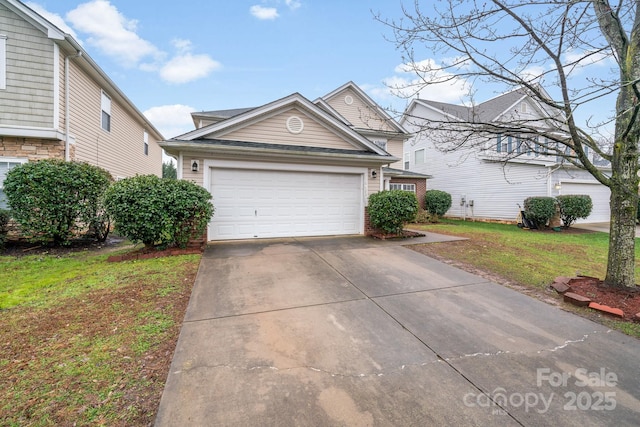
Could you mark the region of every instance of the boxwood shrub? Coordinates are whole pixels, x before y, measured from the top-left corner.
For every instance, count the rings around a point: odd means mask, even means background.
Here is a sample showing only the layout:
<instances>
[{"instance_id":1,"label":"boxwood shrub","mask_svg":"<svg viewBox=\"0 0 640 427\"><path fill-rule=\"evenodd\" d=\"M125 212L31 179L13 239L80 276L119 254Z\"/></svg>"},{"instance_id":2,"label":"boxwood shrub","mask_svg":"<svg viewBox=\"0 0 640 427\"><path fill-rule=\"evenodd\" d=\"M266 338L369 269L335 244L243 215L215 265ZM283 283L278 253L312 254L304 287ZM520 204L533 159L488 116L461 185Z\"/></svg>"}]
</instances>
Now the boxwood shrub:
<instances>
[{"instance_id":1,"label":"boxwood shrub","mask_svg":"<svg viewBox=\"0 0 640 427\"><path fill-rule=\"evenodd\" d=\"M88 231L102 239L106 238L109 227L104 225L109 220L104 215L102 204L104 193L113 180L107 171L96 166L78 162L68 162L56 159L48 159L24 164L15 167L9 171L4 182L4 191L14 219L19 225L23 235L33 241L63 245L69 244L71 238L80 233Z\"/></svg>"},{"instance_id":2,"label":"boxwood shrub","mask_svg":"<svg viewBox=\"0 0 640 427\"><path fill-rule=\"evenodd\" d=\"M530 197L524 200L524 212L527 219L535 224L539 228L546 226L547 222L555 215L557 206L555 198L551 197Z\"/></svg>"},{"instance_id":3,"label":"boxwood shrub","mask_svg":"<svg viewBox=\"0 0 640 427\"><path fill-rule=\"evenodd\" d=\"M162 248L173 246L185 247L191 236L201 236L214 212L210 193L203 188L191 182L180 180L162 179L154 175L144 175L121 180L112 185L107 192L105 199L106 210L114 219L116 231L136 243L142 242L148 247L156 246Z\"/></svg>"},{"instance_id":4,"label":"boxwood shrub","mask_svg":"<svg viewBox=\"0 0 640 427\"><path fill-rule=\"evenodd\" d=\"M371 223L374 227L380 229L386 233L393 234L401 234L404 223L412 221L415 217L418 211L418 202L415 193L402 190L386 190L370 195L369 200L368 212Z\"/></svg>"},{"instance_id":5,"label":"boxwood shrub","mask_svg":"<svg viewBox=\"0 0 640 427\"><path fill-rule=\"evenodd\" d=\"M4 247L5 242L6 243L8 231L8 226L11 216L9 210L4 209L0 209L0 248Z\"/></svg>"},{"instance_id":6,"label":"boxwood shrub","mask_svg":"<svg viewBox=\"0 0 640 427\"><path fill-rule=\"evenodd\" d=\"M430 213L433 217L433 220L437 222L437 218L445 214L450 208L452 203L452 199L450 194L444 191L438 190L428 190L425 194L425 205L426 211Z\"/></svg>"},{"instance_id":7,"label":"boxwood shrub","mask_svg":"<svg viewBox=\"0 0 640 427\"><path fill-rule=\"evenodd\" d=\"M556 197L560 211L561 220L562 220L564 228L569 228L577 219L586 218L591 214L593 206L591 197L588 195L561 195Z\"/></svg>"}]
</instances>

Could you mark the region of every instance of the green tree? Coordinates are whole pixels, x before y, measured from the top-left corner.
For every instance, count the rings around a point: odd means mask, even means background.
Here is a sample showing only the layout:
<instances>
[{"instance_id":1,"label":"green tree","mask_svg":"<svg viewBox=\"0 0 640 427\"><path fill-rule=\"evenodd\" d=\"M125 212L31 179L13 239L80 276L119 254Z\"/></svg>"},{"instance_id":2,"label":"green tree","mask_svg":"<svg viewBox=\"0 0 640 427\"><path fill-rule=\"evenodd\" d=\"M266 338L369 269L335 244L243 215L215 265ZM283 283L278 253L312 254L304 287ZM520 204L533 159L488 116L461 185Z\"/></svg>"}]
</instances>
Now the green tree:
<instances>
[{"instance_id":1,"label":"green tree","mask_svg":"<svg viewBox=\"0 0 640 427\"><path fill-rule=\"evenodd\" d=\"M162 178L171 179L177 179L177 170L175 164L171 161L166 161L168 162L163 162L162 173Z\"/></svg>"},{"instance_id":2,"label":"green tree","mask_svg":"<svg viewBox=\"0 0 640 427\"><path fill-rule=\"evenodd\" d=\"M22 233L34 241L46 243L52 241L55 245L68 244L73 236L83 231L92 233L99 240L105 240L108 233L108 217L104 213L102 205L104 193L112 181L110 174L104 169L84 163L50 159L25 163L10 170L4 182L4 190L14 219L20 226Z\"/></svg>"},{"instance_id":3,"label":"green tree","mask_svg":"<svg viewBox=\"0 0 640 427\"><path fill-rule=\"evenodd\" d=\"M450 120L436 120L425 123L421 131L430 135L456 132L465 145L475 144L486 146L496 134L519 136L530 149L563 157L564 161L587 171L611 190L611 217L609 250L605 283L613 287L634 287L636 214L638 207L638 145L640 135L640 1L624 1L611 3L607 0L576 1L512 0L491 0L484 2L469 2L458 0L445 0L436 4L415 2L412 8L404 8L402 20L393 21L377 18L393 29L396 46L402 52L406 70L417 75L411 84L395 88L411 95L433 84L466 84L470 91L468 100L473 104L473 91L480 85L497 85L503 88L519 88L537 102L540 110L548 112L543 120L531 120L525 115L500 122L482 122L473 107L470 114ZM593 120L581 126L577 122L575 113L584 110L588 104L612 113L599 124ZM598 129L610 123L616 126L610 151L599 146ZM604 174L589 158L590 151L611 162L611 175ZM448 59L440 61L415 57L416 52L429 52ZM554 88L554 96L549 95L540 85L541 80ZM611 93L618 99L607 106L606 99ZM608 75L602 75L603 68L611 71Z\"/></svg>"}]
</instances>

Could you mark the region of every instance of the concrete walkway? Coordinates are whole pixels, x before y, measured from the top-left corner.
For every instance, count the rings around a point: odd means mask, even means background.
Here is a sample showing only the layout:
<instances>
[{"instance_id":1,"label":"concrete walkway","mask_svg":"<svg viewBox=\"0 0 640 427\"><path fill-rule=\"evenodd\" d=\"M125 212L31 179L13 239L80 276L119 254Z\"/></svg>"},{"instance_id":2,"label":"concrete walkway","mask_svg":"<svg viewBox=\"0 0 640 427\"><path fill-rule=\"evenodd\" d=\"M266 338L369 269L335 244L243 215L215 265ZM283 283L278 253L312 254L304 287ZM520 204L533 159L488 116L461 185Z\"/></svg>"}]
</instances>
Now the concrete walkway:
<instances>
[{"instance_id":1,"label":"concrete walkway","mask_svg":"<svg viewBox=\"0 0 640 427\"><path fill-rule=\"evenodd\" d=\"M600 222L598 223L581 223L572 225L572 227L593 231L609 233L610 229L610 222ZM636 237L640 237L640 227L636 225Z\"/></svg>"},{"instance_id":2,"label":"concrete walkway","mask_svg":"<svg viewBox=\"0 0 640 427\"><path fill-rule=\"evenodd\" d=\"M221 243L209 246L202 260L156 420L156 426L371 426L487 425L564 426L637 425L640 412L639 341L413 251L396 243L360 237L340 237ZM423 242L438 241L438 235L428 235Z\"/></svg>"}]
</instances>

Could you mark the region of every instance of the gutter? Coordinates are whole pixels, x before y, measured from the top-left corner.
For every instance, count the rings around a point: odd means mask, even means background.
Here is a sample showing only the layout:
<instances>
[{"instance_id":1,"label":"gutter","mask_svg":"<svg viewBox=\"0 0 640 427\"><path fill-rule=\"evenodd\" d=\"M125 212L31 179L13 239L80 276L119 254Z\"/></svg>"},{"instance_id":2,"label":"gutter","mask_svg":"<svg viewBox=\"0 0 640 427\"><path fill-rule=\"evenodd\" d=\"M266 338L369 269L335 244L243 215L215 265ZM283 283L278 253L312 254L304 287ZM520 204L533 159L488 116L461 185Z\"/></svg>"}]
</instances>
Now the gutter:
<instances>
[{"instance_id":1,"label":"gutter","mask_svg":"<svg viewBox=\"0 0 640 427\"><path fill-rule=\"evenodd\" d=\"M70 129L70 64L70 60L81 57L83 52L78 50L76 54L72 55L65 56L65 161L70 161L70 135L69 137Z\"/></svg>"}]
</instances>

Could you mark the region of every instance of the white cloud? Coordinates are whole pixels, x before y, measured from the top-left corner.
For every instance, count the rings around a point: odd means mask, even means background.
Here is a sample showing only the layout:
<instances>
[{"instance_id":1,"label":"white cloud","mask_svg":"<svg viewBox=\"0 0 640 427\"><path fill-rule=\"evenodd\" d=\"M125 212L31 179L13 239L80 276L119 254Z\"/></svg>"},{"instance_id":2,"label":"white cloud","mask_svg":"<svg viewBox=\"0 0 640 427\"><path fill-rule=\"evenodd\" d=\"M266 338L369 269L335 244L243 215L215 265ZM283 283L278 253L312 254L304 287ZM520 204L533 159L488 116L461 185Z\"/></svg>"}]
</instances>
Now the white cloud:
<instances>
[{"instance_id":1,"label":"white cloud","mask_svg":"<svg viewBox=\"0 0 640 427\"><path fill-rule=\"evenodd\" d=\"M519 73L519 77L526 82L532 83L533 82L538 82L543 79L544 74L547 70L541 66L532 66L523 70Z\"/></svg>"},{"instance_id":2,"label":"white cloud","mask_svg":"<svg viewBox=\"0 0 640 427\"><path fill-rule=\"evenodd\" d=\"M81 32L89 35L87 42L109 56L114 58L125 67L137 67L142 60L150 57L158 60L163 54L153 44L136 34L137 20L128 19L123 15L107 0L94 0L80 5L66 14L66 18L74 28Z\"/></svg>"},{"instance_id":3,"label":"white cloud","mask_svg":"<svg viewBox=\"0 0 640 427\"><path fill-rule=\"evenodd\" d=\"M194 55L190 53L186 53L174 57L163 66L160 71L160 75L162 79L170 83L182 84L208 76L211 72L220 68L221 64L208 56L203 54L198 55Z\"/></svg>"},{"instance_id":4,"label":"white cloud","mask_svg":"<svg viewBox=\"0 0 640 427\"><path fill-rule=\"evenodd\" d=\"M455 103L459 103L468 98L469 92L469 88L466 80L444 69L448 65L442 65L432 59L426 59L418 62L401 64L394 69L396 74L383 80L384 84L389 88L389 92L394 95L406 98L410 98L419 94L420 98L433 100L441 102ZM425 81L431 82L425 85Z\"/></svg>"},{"instance_id":5,"label":"white cloud","mask_svg":"<svg viewBox=\"0 0 640 427\"><path fill-rule=\"evenodd\" d=\"M77 41L80 42L74 30L70 27L67 24L61 16L57 14L47 11L44 7L37 3L31 2L24 3L30 8L53 24L61 30L70 35Z\"/></svg>"},{"instance_id":6,"label":"white cloud","mask_svg":"<svg viewBox=\"0 0 640 427\"><path fill-rule=\"evenodd\" d=\"M250 7L250 13L255 17L261 20L273 20L279 17L277 9L272 7L263 7L259 5L254 5Z\"/></svg>"},{"instance_id":7,"label":"white cloud","mask_svg":"<svg viewBox=\"0 0 640 427\"><path fill-rule=\"evenodd\" d=\"M190 113L196 111L195 108L186 105L178 104L173 105L166 105L153 107L147 110L143 113L147 118L163 135L167 139L184 134L195 129Z\"/></svg>"},{"instance_id":8,"label":"white cloud","mask_svg":"<svg viewBox=\"0 0 640 427\"><path fill-rule=\"evenodd\" d=\"M285 0L285 4L292 10L295 10L301 7L301 2L298 0Z\"/></svg>"}]
</instances>

